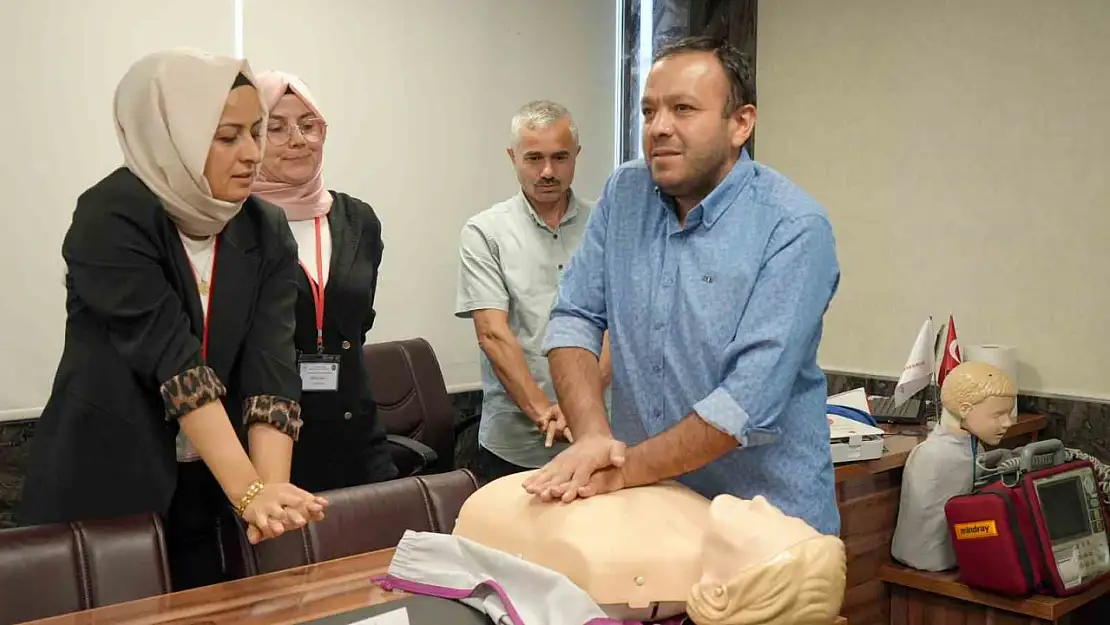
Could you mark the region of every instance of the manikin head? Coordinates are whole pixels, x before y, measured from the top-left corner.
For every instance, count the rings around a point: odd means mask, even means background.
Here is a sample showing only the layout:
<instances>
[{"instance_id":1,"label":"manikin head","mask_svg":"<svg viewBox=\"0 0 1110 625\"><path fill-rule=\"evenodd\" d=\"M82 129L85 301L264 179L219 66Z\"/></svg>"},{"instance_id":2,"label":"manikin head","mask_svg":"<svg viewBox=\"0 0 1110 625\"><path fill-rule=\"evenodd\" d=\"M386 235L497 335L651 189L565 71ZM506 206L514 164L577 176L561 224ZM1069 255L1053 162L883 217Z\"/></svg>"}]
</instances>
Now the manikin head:
<instances>
[{"instance_id":1,"label":"manikin head","mask_svg":"<svg viewBox=\"0 0 1110 625\"><path fill-rule=\"evenodd\" d=\"M846 583L846 555L843 543L838 537L821 535L800 519L787 516L760 496L750 501L723 494L713 499L709 511L709 525L703 541L702 578L691 590L687 602L687 615L698 625L756 625L787 622L793 625L827 625L833 622L840 610Z\"/></svg>"},{"instance_id":2,"label":"manikin head","mask_svg":"<svg viewBox=\"0 0 1110 625\"><path fill-rule=\"evenodd\" d=\"M954 427L958 421L958 427L970 433L989 445L996 445L1000 443L1006 431L1013 423L1012 415L1017 393L1013 382L1004 372L990 364L978 362L967 362L959 365L946 376L941 391L941 401L947 421Z\"/></svg>"},{"instance_id":3,"label":"manikin head","mask_svg":"<svg viewBox=\"0 0 1110 625\"><path fill-rule=\"evenodd\" d=\"M845 582L845 553L840 538L822 536L801 520L788 517L761 497L748 501L725 495L710 501L676 482L627 489L566 504L541 502L521 488L530 471L492 481L469 497L460 512L454 534L559 572L585 591L612 618L634 620L661 619L686 612L699 625L795 623L829 625L841 607Z\"/></svg>"},{"instance_id":4,"label":"manikin head","mask_svg":"<svg viewBox=\"0 0 1110 625\"><path fill-rule=\"evenodd\" d=\"M573 182L577 156L581 150L577 127L568 110L561 105L548 101L534 101L523 106L514 116L511 123L511 144L507 150L523 193L534 207L553 206L565 197Z\"/></svg>"}]
</instances>

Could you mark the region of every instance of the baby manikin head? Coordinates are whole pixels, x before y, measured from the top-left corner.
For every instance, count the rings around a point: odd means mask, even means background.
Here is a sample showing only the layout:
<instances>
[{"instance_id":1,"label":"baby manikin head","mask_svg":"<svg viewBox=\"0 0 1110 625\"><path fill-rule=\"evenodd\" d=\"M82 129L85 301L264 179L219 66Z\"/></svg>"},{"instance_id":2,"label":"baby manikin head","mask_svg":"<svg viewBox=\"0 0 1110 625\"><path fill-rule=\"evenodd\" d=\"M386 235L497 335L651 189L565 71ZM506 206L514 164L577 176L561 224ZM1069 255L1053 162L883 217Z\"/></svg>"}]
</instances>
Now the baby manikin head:
<instances>
[{"instance_id":1,"label":"baby manikin head","mask_svg":"<svg viewBox=\"0 0 1110 625\"><path fill-rule=\"evenodd\" d=\"M835 536L823 536L799 519L787 516L760 496L750 501L722 494L712 501L709 511L709 523L704 538L702 578L691 589L687 602L687 614L696 625L770 625L776 623L790 623L794 625L828 625L834 621L842 604L846 581L846 556L843 542Z\"/></svg>"},{"instance_id":2,"label":"baby manikin head","mask_svg":"<svg viewBox=\"0 0 1110 625\"><path fill-rule=\"evenodd\" d=\"M522 489L530 471L493 481L470 496L461 509L454 534L561 573L590 596L611 619L656 620L686 612L697 625L767 624L830 625L840 608L845 584L844 546L838 538L822 536L799 519L786 516L762 497L747 501L723 494L711 501L675 482L629 489L568 503L543 503ZM825 621L811 620L829 613Z\"/></svg>"}]
</instances>

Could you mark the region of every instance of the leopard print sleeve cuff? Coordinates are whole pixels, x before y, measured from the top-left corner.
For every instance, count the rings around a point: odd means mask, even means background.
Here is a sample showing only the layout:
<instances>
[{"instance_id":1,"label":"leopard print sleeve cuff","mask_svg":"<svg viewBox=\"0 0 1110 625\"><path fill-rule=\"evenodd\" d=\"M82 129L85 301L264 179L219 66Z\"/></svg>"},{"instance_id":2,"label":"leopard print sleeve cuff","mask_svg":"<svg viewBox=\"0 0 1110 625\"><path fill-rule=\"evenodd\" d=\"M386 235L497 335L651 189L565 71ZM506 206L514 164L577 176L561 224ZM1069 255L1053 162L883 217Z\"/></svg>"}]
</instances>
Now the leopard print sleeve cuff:
<instances>
[{"instance_id":1,"label":"leopard print sleeve cuff","mask_svg":"<svg viewBox=\"0 0 1110 625\"><path fill-rule=\"evenodd\" d=\"M177 419L211 402L218 400L226 394L226 389L213 370L206 366L200 366L188 370L170 379L163 383L160 390L166 409L167 420Z\"/></svg>"},{"instance_id":2,"label":"leopard print sleeve cuff","mask_svg":"<svg viewBox=\"0 0 1110 625\"><path fill-rule=\"evenodd\" d=\"M296 402L273 395L258 395L247 398L244 402L244 408L243 412L244 424L248 427L256 423L265 423L270 425L289 436L295 441L298 439L300 429L302 425L300 405Z\"/></svg>"}]
</instances>

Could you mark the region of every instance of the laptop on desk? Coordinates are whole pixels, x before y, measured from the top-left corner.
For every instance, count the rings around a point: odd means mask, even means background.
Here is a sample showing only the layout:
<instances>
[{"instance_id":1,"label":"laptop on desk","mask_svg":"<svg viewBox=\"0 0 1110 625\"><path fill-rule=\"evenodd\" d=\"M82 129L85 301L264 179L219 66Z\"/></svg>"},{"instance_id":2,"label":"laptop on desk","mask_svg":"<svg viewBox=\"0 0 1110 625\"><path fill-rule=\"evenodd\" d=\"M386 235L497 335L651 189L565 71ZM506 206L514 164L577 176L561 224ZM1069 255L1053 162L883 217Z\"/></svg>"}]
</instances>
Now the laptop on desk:
<instances>
[{"instance_id":1,"label":"laptop on desk","mask_svg":"<svg viewBox=\"0 0 1110 625\"><path fill-rule=\"evenodd\" d=\"M873 395L868 398L872 415L876 421L894 424L911 425L924 425L931 416L936 416L936 407L932 401L924 401L914 398L910 398L900 406L895 407L893 397Z\"/></svg>"}]
</instances>

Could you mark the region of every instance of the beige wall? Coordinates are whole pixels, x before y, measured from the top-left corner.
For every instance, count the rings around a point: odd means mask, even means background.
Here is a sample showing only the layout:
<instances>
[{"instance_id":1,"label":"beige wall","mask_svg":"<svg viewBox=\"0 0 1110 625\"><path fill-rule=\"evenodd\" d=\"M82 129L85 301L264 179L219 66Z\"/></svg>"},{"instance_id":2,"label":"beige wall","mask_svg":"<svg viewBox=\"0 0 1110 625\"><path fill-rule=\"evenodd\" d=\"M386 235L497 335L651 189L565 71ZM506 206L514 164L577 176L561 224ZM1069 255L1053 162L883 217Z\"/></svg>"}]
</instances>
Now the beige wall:
<instances>
[{"instance_id":1,"label":"beige wall","mask_svg":"<svg viewBox=\"0 0 1110 625\"><path fill-rule=\"evenodd\" d=\"M1110 314L1110 2L1103 0L930 0L763 0L759 8L757 157L800 183L828 208L836 233L844 280L829 313L820 361L828 369L898 375L924 316L933 315L938 328L953 313L962 344L1002 343L1018 345L1021 356L1020 385L1023 390L1110 398L1110 340L1104 329Z\"/></svg>"},{"instance_id":2,"label":"beige wall","mask_svg":"<svg viewBox=\"0 0 1110 625\"><path fill-rule=\"evenodd\" d=\"M193 46L225 54L233 54L233 17L231 0L113 0L107 3L84 0L4 0L0 2L0 61L4 69L4 93L0 98L3 145L0 155L0 187L5 190L0 206L0 294L0 419L37 415L47 397L62 348L65 318L64 266L59 249L79 194L122 163L112 119L112 98L115 86L130 64L146 53L163 47Z\"/></svg>"},{"instance_id":3,"label":"beige wall","mask_svg":"<svg viewBox=\"0 0 1110 625\"><path fill-rule=\"evenodd\" d=\"M246 54L256 69L279 68L301 73L313 89L332 124L324 166L328 185L363 198L375 207L383 222L386 248L373 341L423 335L437 351L448 385L466 386L479 381L478 354L471 326L453 317L458 233L467 217L516 192L515 179L505 153L512 111L527 100L544 97L563 101L578 118L584 146L576 187L583 196L594 199L614 163L615 0L323 0L313 3L284 0L111 0L5 0L0 3L0 56L5 64L5 92L0 101L5 149L0 154L0 220L0 262L4 268L0 317L0 421L36 415L47 398L62 346L65 315L61 243L79 193L122 163L110 115L113 89L129 65L145 53L169 46L193 46L225 54L235 53L236 23L241 24Z\"/></svg>"},{"instance_id":4,"label":"beige wall","mask_svg":"<svg viewBox=\"0 0 1110 625\"><path fill-rule=\"evenodd\" d=\"M371 335L374 342L421 335L432 343L449 387L460 388L479 382L478 353L472 322L454 319L459 233L467 218L514 194L519 188L506 153L514 110L529 100L544 98L565 103L577 120L582 146L574 187L580 195L594 201L614 164L614 113L616 50L616 5L614 0L404 0L328 0L312 4L313 27L306 28L304 0L246 0L244 52L257 69L278 68L302 75L328 117L330 134L325 159L327 184L370 202L382 221L386 250L377 298L379 315Z\"/></svg>"}]
</instances>

